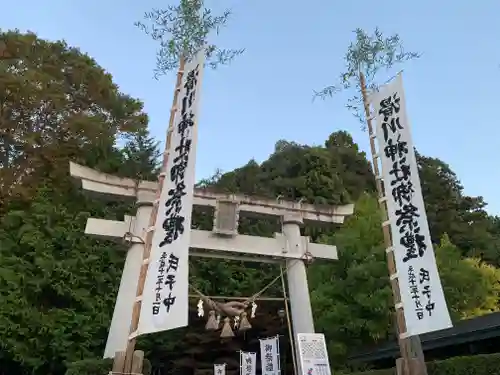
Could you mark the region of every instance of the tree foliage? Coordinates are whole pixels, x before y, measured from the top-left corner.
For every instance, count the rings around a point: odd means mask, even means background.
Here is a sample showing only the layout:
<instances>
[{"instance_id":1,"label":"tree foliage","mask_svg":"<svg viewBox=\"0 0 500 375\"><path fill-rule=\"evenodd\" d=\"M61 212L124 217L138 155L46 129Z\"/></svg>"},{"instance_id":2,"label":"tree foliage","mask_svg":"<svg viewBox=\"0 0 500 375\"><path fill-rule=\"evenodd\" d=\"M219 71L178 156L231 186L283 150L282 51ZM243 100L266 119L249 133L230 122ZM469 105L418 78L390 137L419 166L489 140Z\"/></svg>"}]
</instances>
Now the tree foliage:
<instances>
[{"instance_id":1,"label":"tree foliage","mask_svg":"<svg viewBox=\"0 0 500 375\"><path fill-rule=\"evenodd\" d=\"M422 189L425 198L425 205L428 218L433 225L431 235L434 242L438 243L440 238L446 233L454 244L461 250L464 256L474 256L479 257L495 265L499 265L498 218L489 217L485 209L487 205L481 197L471 197L463 195L463 187L455 174L448 165L439 159L421 156L417 152Z\"/></svg>"},{"instance_id":2,"label":"tree foliage","mask_svg":"<svg viewBox=\"0 0 500 375\"><path fill-rule=\"evenodd\" d=\"M81 235L86 219L91 214L97 217L106 217L106 208L98 204L82 204L83 198L77 191L72 194L65 192L65 199L54 205L54 197L58 192L56 187L41 187L33 198L29 210L11 210L1 218L0 235L0 289L2 304L0 311L0 323L3 328L0 334L0 361L2 369L10 369L11 373L22 373L4 363L13 362L25 368L34 370L38 373L62 373L65 362L96 356L103 343L102 338L107 335L111 309L113 305L123 264L123 252L116 247Z\"/></svg>"},{"instance_id":3,"label":"tree foliage","mask_svg":"<svg viewBox=\"0 0 500 375\"><path fill-rule=\"evenodd\" d=\"M381 215L376 198L369 195L363 195L356 203L356 210L354 215L348 219L336 233L323 237L324 242L337 245L339 252L339 261L332 263L313 265L312 269L308 272L317 330L324 332L329 342L328 346L332 360L342 363L346 355L355 348L363 347L381 340L387 340L394 337L395 328L392 316L393 299L390 285L388 281L388 271L381 228ZM440 243L434 248L445 295L453 321L486 314L499 310L498 302L500 295L500 270L473 258L463 258L459 249L450 242L448 236L444 235Z\"/></svg>"},{"instance_id":4,"label":"tree foliage","mask_svg":"<svg viewBox=\"0 0 500 375\"><path fill-rule=\"evenodd\" d=\"M344 58L346 66L346 70L340 74L339 81L337 84L327 86L318 92L314 91L314 97L319 97L323 99L330 97L344 90L349 90L354 91L353 97L349 98L346 104L347 109L364 125L365 122L364 110L360 82L360 72L364 74L367 82L367 88L371 90L377 90L378 86L386 81L388 77L385 77L382 82L377 74L381 71L387 71L395 66L410 60L419 58L421 55L415 52L406 52L398 34L385 37L377 27L371 35L362 29L358 28L354 32L356 36L356 40L350 43Z\"/></svg>"},{"instance_id":5,"label":"tree foliage","mask_svg":"<svg viewBox=\"0 0 500 375\"><path fill-rule=\"evenodd\" d=\"M199 51L203 49L205 53L207 64L214 69L221 65L229 64L234 58L243 53L245 49L221 49L217 45L208 42L210 34L218 34L221 28L225 27L231 15L231 11L227 8L220 16L213 15L212 9L204 8L204 0L180 0L179 5L169 5L165 10L154 9L150 12L145 13L144 18L151 23L150 27L141 22L136 22L136 26L160 44L157 54L157 64L155 72L156 78L178 67L181 56L189 60Z\"/></svg>"},{"instance_id":6,"label":"tree foliage","mask_svg":"<svg viewBox=\"0 0 500 375\"><path fill-rule=\"evenodd\" d=\"M122 150L121 151L124 161L120 168L125 169L130 176L142 180L154 180L159 172L161 158L160 160L161 154L159 150L159 142L150 136L148 130L144 128L145 129L139 129L137 132L127 136L127 140Z\"/></svg>"},{"instance_id":7,"label":"tree foliage","mask_svg":"<svg viewBox=\"0 0 500 375\"><path fill-rule=\"evenodd\" d=\"M219 189L227 191L258 195L273 198L280 196L284 199L295 200L304 199L308 202L318 204L345 204L357 199L363 191L374 191L375 184L370 164L366 159L365 153L361 151L347 132L340 131L330 135L324 146L309 146L281 140L276 143L275 152L264 162L260 165L253 160L243 167L222 175L215 186Z\"/></svg>"},{"instance_id":8,"label":"tree foliage","mask_svg":"<svg viewBox=\"0 0 500 375\"><path fill-rule=\"evenodd\" d=\"M364 194L356 203L355 214L344 223L337 233L325 236L322 241L338 246L339 260L333 263L314 264L308 273L317 330L323 330L327 338L332 362L342 360L354 347L361 347L378 339L388 339L392 332L390 303L392 294L388 280L381 226L381 219L376 199Z\"/></svg>"},{"instance_id":9,"label":"tree foliage","mask_svg":"<svg viewBox=\"0 0 500 375\"><path fill-rule=\"evenodd\" d=\"M0 39L4 40L7 50L12 57L0 61L0 210L11 196L29 198L38 187L37 182L43 179L56 179L67 173L67 160L82 161L91 150L101 158L109 158L113 152L114 139L124 133L136 130L145 126L147 119L142 110L142 103L120 92L110 76L87 55L61 41L51 42L40 39L34 34L0 30Z\"/></svg>"},{"instance_id":10,"label":"tree foliage","mask_svg":"<svg viewBox=\"0 0 500 375\"><path fill-rule=\"evenodd\" d=\"M115 147L115 139L138 132L146 137L147 117L142 112L142 103L120 92L110 76L88 56L62 42L51 42L39 39L32 33L22 34L14 30L1 33L12 58L0 61L0 149L3 155L0 170L1 191L0 240L0 323L3 328L0 334L0 369L13 374L63 374L67 362L101 355L108 329L124 258L124 247L83 236L87 216L122 219L129 208L125 205L89 201L74 185L69 176L68 166L70 159L107 172L126 176L141 169L139 158L131 154L141 148L132 135L123 151ZM154 172L149 164L141 167L150 174ZM131 167L130 159L134 160L135 169Z\"/></svg>"},{"instance_id":11,"label":"tree foliage","mask_svg":"<svg viewBox=\"0 0 500 375\"><path fill-rule=\"evenodd\" d=\"M500 296L500 269L485 263L477 258L463 258L461 255L461 250L452 244L448 236L444 235L441 240L440 245L436 247L436 257L444 291L453 320L465 319L490 313L500 309L498 304Z\"/></svg>"}]
</instances>

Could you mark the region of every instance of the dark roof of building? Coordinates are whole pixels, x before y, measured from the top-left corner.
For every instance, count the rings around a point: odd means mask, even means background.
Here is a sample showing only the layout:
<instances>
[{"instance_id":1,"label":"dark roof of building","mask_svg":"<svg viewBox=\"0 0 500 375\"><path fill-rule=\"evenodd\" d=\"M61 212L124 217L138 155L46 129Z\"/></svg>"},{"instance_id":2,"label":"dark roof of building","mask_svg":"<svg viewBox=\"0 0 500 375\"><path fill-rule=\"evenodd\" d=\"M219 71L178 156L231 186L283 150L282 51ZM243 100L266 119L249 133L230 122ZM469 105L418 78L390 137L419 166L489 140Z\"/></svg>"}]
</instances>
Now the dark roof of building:
<instances>
[{"instance_id":1,"label":"dark roof of building","mask_svg":"<svg viewBox=\"0 0 500 375\"><path fill-rule=\"evenodd\" d=\"M497 312L479 317L460 321L454 324L452 328L431 332L420 336L423 350L425 351L448 346L472 342L482 340L493 337L500 337L500 312ZM397 358L399 355L399 348L397 343L394 339L394 341L381 344L368 350L366 349L353 355L348 358L352 361L368 362L388 358Z\"/></svg>"}]
</instances>

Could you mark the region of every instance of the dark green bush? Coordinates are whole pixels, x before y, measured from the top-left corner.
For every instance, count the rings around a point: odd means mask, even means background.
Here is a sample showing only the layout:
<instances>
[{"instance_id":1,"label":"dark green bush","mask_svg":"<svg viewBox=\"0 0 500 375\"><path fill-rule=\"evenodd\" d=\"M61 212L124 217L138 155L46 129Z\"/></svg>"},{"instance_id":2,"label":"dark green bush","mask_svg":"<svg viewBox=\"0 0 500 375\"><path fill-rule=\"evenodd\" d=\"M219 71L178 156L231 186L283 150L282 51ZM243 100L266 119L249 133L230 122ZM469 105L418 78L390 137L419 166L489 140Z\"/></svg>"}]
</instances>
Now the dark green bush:
<instances>
[{"instance_id":1,"label":"dark green bush","mask_svg":"<svg viewBox=\"0 0 500 375\"><path fill-rule=\"evenodd\" d=\"M106 375L112 368L113 359L98 359L92 358L94 359L87 359L73 362L68 364L68 366L65 375Z\"/></svg>"},{"instance_id":2,"label":"dark green bush","mask_svg":"<svg viewBox=\"0 0 500 375\"><path fill-rule=\"evenodd\" d=\"M112 367L113 359L85 359L68 364L68 366L65 375L107 375L111 371ZM143 375L151 375L151 364L148 359L144 359L143 368Z\"/></svg>"},{"instance_id":3,"label":"dark green bush","mask_svg":"<svg viewBox=\"0 0 500 375\"><path fill-rule=\"evenodd\" d=\"M341 375L396 375L395 368L390 368L392 369L371 370L369 371L350 373L345 373ZM432 374L427 374L430 375Z\"/></svg>"},{"instance_id":4,"label":"dark green bush","mask_svg":"<svg viewBox=\"0 0 500 375\"><path fill-rule=\"evenodd\" d=\"M431 362L427 363L428 375L496 375L500 374L500 353L496 353L494 354L480 355L472 356L456 357L445 360ZM393 367L392 369L376 370L350 374L353 375L395 375L395 370Z\"/></svg>"}]
</instances>

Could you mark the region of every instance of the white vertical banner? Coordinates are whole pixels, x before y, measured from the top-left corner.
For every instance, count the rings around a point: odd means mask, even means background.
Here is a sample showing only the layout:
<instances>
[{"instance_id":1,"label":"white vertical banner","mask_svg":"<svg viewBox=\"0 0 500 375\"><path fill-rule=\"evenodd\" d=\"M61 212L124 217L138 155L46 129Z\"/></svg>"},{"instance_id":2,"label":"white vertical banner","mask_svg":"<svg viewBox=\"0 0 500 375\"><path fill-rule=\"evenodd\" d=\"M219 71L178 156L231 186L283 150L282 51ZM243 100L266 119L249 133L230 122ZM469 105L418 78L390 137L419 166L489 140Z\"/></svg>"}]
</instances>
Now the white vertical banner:
<instances>
[{"instance_id":1,"label":"white vertical banner","mask_svg":"<svg viewBox=\"0 0 500 375\"><path fill-rule=\"evenodd\" d=\"M279 375L280 373L279 345L279 336L259 340L260 342L261 360L261 371L262 375Z\"/></svg>"},{"instance_id":2,"label":"white vertical banner","mask_svg":"<svg viewBox=\"0 0 500 375\"><path fill-rule=\"evenodd\" d=\"M240 351L240 375L256 375L256 353Z\"/></svg>"},{"instance_id":3,"label":"white vertical banner","mask_svg":"<svg viewBox=\"0 0 500 375\"><path fill-rule=\"evenodd\" d=\"M326 343L324 334L308 333L304 333L302 334L297 334L297 342L298 346L301 375L331 375L331 371L329 361Z\"/></svg>"},{"instance_id":4,"label":"white vertical banner","mask_svg":"<svg viewBox=\"0 0 500 375\"><path fill-rule=\"evenodd\" d=\"M195 168L198 118L201 84L203 76L204 56L203 50L189 62L185 66L174 125L170 137L170 143L167 148L168 160L154 230L148 271L143 293L139 326L136 335L165 331L188 325L188 258L195 177Z\"/></svg>"},{"instance_id":5,"label":"white vertical banner","mask_svg":"<svg viewBox=\"0 0 500 375\"><path fill-rule=\"evenodd\" d=\"M222 364L214 364L214 375L226 375L226 363Z\"/></svg>"},{"instance_id":6,"label":"white vertical banner","mask_svg":"<svg viewBox=\"0 0 500 375\"><path fill-rule=\"evenodd\" d=\"M390 223L396 267L408 336L416 335L443 329L450 328L452 324L441 284L429 231L428 223L421 188L417 163L408 120L401 73L397 78L372 95L370 100L374 108L374 114L376 121L376 134L387 203L388 218Z\"/></svg>"}]
</instances>

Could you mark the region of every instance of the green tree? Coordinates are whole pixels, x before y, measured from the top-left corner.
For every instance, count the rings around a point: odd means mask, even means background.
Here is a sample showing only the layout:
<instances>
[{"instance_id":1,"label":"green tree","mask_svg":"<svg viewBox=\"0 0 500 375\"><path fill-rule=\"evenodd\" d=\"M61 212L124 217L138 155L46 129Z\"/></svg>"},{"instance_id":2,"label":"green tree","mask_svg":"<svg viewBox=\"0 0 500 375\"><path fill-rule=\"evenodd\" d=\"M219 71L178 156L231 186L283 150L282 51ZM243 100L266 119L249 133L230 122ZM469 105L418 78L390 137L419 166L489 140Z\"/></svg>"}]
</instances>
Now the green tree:
<instances>
[{"instance_id":1,"label":"green tree","mask_svg":"<svg viewBox=\"0 0 500 375\"><path fill-rule=\"evenodd\" d=\"M375 181L371 165L367 160L366 153L360 150L358 145L354 142L352 137L347 131L338 131L331 134L325 144L325 146L329 152L332 158L336 159L339 176L345 186L348 193L352 200L356 200L365 192L375 192L376 188Z\"/></svg>"},{"instance_id":2,"label":"green tree","mask_svg":"<svg viewBox=\"0 0 500 375\"><path fill-rule=\"evenodd\" d=\"M57 186L45 186L40 188L34 196L29 210L9 210L0 221L0 292L2 303L0 310L0 323L3 328L0 334L0 366L11 373L58 374L64 373L66 361L72 361L101 355L106 337L123 262L123 250L119 251L116 245L94 240L82 234L86 219L90 214L100 217L112 215L113 211L100 204L90 204L77 192L64 191L65 201L55 199L61 192Z\"/></svg>"},{"instance_id":3,"label":"green tree","mask_svg":"<svg viewBox=\"0 0 500 375\"><path fill-rule=\"evenodd\" d=\"M244 49L222 49L215 45L207 42L211 34L218 34L220 29L225 27L232 11L226 10L220 15L216 16L212 14L212 10L205 8L203 0L180 0L179 5L171 5L162 10L155 9L150 12L145 13L144 18L151 23L150 28L141 22L136 22L136 26L161 44L157 54L157 64L155 72L156 78L178 67L181 56L189 60L199 51L204 48L207 64L212 68L228 64L237 56L243 53Z\"/></svg>"},{"instance_id":4,"label":"green tree","mask_svg":"<svg viewBox=\"0 0 500 375\"><path fill-rule=\"evenodd\" d=\"M126 144L121 151L123 155L124 162L121 166L121 170L130 177L145 180L154 180L159 172L160 160L161 154L159 150L159 142L150 136L148 129L140 129L139 131L128 136Z\"/></svg>"},{"instance_id":5,"label":"green tree","mask_svg":"<svg viewBox=\"0 0 500 375\"><path fill-rule=\"evenodd\" d=\"M384 83L388 77L381 78L378 74L381 71L387 71L394 67L406 61L419 58L421 54L414 52L405 52L403 45L398 34L394 34L385 38L383 34L377 27L371 35L359 28L354 31L356 37L356 41L350 43L344 58L346 65L346 71L341 73L338 84L327 86L321 90L314 93L314 97L319 97L323 99L331 97L335 94L345 90L354 91L353 96L348 99L346 106L353 114L364 126L365 122L364 107L361 92L360 77L360 73L363 73L367 81L367 89L372 90L377 90L378 86Z\"/></svg>"},{"instance_id":6,"label":"green tree","mask_svg":"<svg viewBox=\"0 0 500 375\"><path fill-rule=\"evenodd\" d=\"M441 160L436 158L426 157L416 153L425 205L431 231L431 236L434 243L438 244L442 236L446 233L454 244L462 251L464 256L479 256L495 265L499 265L498 261L500 254L498 238L498 226L495 226L495 219L489 216L485 210L486 204L482 197L471 197L464 194L463 187L455 174L448 165Z\"/></svg>"},{"instance_id":7,"label":"green tree","mask_svg":"<svg viewBox=\"0 0 500 375\"><path fill-rule=\"evenodd\" d=\"M491 264L500 267L500 216L489 216L488 219L489 224L488 227L488 231L491 236L491 241L489 241L488 245L483 252L474 251L473 255L485 260Z\"/></svg>"},{"instance_id":8,"label":"green tree","mask_svg":"<svg viewBox=\"0 0 500 375\"><path fill-rule=\"evenodd\" d=\"M450 312L454 321L479 316L500 310L499 302L500 300L500 269L487 264L476 258L462 258L460 250L450 242L449 236L444 235L441 240L440 245L436 247L436 257L443 286Z\"/></svg>"},{"instance_id":9,"label":"green tree","mask_svg":"<svg viewBox=\"0 0 500 375\"><path fill-rule=\"evenodd\" d=\"M51 42L37 38L35 34L9 31L0 33L11 57L0 61L0 188L0 301L0 324L4 328L0 333L0 369L11 374L64 374L66 363L83 358L101 357L103 351L125 254L123 246L90 238L83 234L86 219L89 215L120 220L130 208L122 204L88 201L72 183L68 170L69 161L75 161L106 172L126 174L123 166L136 171L134 161L155 159L154 151L137 149L141 155L136 157L131 143L122 150L115 148L116 139L143 129L147 124L147 117L142 111L142 103L120 92L110 76L93 60L75 48L69 47L63 42Z\"/></svg>"},{"instance_id":10,"label":"green tree","mask_svg":"<svg viewBox=\"0 0 500 375\"><path fill-rule=\"evenodd\" d=\"M243 167L222 175L215 187L223 190L265 196L272 199L280 196L285 199L296 200L303 198L310 203L325 204L345 204L357 199L363 191L372 191L376 188L370 165L367 161L365 153L361 152L348 133L340 131L331 134L324 147L301 145L283 140L278 141L275 146L275 152L265 161L261 164L251 161Z\"/></svg>"},{"instance_id":11,"label":"green tree","mask_svg":"<svg viewBox=\"0 0 500 375\"><path fill-rule=\"evenodd\" d=\"M354 215L348 219L336 233L324 237L322 242L337 245L339 261L322 264L313 264L308 272L309 285L312 292L311 297L317 330L325 332L332 363L343 363L349 351L379 340L385 340L391 337L393 330L390 305L392 294L389 282L382 235L380 214L377 201L369 195L364 195L356 202Z\"/></svg>"},{"instance_id":12,"label":"green tree","mask_svg":"<svg viewBox=\"0 0 500 375\"><path fill-rule=\"evenodd\" d=\"M116 137L145 126L148 118L142 113L142 103L120 92L110 76L87 55L61 41L51 42L40 39L34 34L0 30L0 37L5 43L11 58L0 60L0 210L13 197L29 199L43 179L57 179L67 174L68 160L83 161L91 151L96 155L107 157L114 152L112 146Z\"/></svg>"},{"instance_id":13,"label":"green tree","mask_svg":"<svg viewBox=\"0 0 500 375\"><path fill-rule=\"evenodd\" d=\"M323 264L313 264L308 274L317 329L325 333L328 340L332 362L344 363L346 355L355 348L365 347L370 344L393 338L394 328L391 313L393 305L392 293L389 282L381 226L381 218L377 200L370 195L363 195L356 203L355 214L349 218L336 233L325 236L323 240L338 247L339 260L333 263ZM477 259L461 259L461 251L453 246L445 236L440 245L435 248L435 252L440 274L448 305L454 320L481 315L498 310L500 271L494 267L483 264Z\"/></svg>"}]
</instances>

